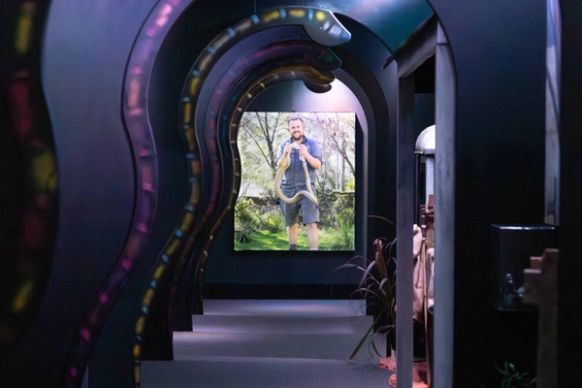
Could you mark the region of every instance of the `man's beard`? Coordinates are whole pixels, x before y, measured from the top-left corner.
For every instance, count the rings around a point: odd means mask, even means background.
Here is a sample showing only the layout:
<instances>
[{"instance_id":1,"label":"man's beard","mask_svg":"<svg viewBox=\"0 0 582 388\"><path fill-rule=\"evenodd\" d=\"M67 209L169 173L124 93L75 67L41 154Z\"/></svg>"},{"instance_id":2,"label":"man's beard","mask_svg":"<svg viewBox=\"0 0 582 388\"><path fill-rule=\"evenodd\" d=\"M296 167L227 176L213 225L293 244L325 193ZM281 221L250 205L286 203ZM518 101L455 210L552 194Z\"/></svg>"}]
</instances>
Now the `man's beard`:
<instances>
[{"instance_id":1,"label":"man's beard","mask_svg":"<svg viewBox=\"0 0 582 388\"><path fill-rule=\"evenodd\" d=\"M294 132L292 135L293 140L298 140L302 139L303 135L302 133L298 132Z\"/></svg>"}]
</instances>

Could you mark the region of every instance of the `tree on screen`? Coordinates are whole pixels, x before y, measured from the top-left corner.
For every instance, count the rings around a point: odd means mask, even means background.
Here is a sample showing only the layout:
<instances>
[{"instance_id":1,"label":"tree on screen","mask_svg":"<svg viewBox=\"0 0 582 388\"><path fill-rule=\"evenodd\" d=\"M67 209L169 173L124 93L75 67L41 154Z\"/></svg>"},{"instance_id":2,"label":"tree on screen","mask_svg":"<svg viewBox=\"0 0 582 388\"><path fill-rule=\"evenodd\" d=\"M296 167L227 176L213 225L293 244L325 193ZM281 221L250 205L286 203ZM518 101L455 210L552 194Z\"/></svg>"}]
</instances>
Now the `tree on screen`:
<instances>
[{"instance_id":1,"label":"tree on screen","mask_svg":"<svg viewBox=\"0 0 582 388\"><path fill-rule=\"evenodd\" d=\"M273 185L277 169L280 145L289 138L287 120L293 116L299 116L304 120L305 135L319 144L322 152L322 166L316 175L316 189L320 207L321 226L328 229L328 232L346 236L341 238L352 241L341 245L347 249L353 245L353 206L355 186L355 115L351 113L328 112L308 113L284 112L245 112L241 119L237 141L241 162L241 184L235 212L235 229L244 234L244 240L252 240L250 235L268 231L272 233L277 231L284 232L285 228ZM336 246L328 249L343 249ZM270 245L262 249L273 249Z\"/></svg>"}]
</instances>

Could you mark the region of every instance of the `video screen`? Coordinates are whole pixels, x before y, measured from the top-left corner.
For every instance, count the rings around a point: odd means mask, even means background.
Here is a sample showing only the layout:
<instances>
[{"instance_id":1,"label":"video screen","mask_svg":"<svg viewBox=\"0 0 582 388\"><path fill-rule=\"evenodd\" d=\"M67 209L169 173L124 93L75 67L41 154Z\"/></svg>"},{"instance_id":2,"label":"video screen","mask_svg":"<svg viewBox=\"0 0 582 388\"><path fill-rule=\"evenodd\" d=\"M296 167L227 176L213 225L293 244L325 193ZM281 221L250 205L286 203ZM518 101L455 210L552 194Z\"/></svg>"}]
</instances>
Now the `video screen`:
<instances>
[{"instance_id":1,"label":"video screen","mask_svg":"<svg viewBox=\"0 0 582 388\"><path fill-rule=\"evenodd\" d=\"M238 145L241 161L241 184L234 212L234 251L286 251L293 250L354 251L354 212L356 181L355 145L356 119L354 112L268 112L248 111L243 114L238 131Z\"/></svg>"}]
</instances>

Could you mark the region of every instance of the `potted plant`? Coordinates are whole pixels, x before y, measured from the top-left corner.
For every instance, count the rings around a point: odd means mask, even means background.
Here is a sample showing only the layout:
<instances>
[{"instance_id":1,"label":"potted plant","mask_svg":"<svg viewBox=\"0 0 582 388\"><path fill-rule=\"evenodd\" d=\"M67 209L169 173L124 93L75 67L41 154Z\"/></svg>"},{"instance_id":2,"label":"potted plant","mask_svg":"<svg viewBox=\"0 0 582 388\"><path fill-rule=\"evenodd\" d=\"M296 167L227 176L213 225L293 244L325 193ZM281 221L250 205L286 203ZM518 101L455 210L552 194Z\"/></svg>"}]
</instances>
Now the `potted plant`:
<instances>
[{"instance_id":1,"label":"potted plant","mask_svg":"<svg viewBox=\"0 0 582 388\"><path fill-rule=\"evenodd\" d=\"M369 336L376 334L386 335L386 356L389 357L396 347L395 338L395 301L396 273L395 269L396 263L394 255L394 247L396 243L396 238L389 240L385 238L376 238L373 243L374 258L370 260L361 256L355 256L338 268L355 270L361 273L360 280L357 287L353 292L353 296L363 297L366 301L368 311L373 317L373 322L355 348L349 359L353 359ZM377 355L381 357L380 353L372 339L371 344Z\"/></svg>"}]
</instances>

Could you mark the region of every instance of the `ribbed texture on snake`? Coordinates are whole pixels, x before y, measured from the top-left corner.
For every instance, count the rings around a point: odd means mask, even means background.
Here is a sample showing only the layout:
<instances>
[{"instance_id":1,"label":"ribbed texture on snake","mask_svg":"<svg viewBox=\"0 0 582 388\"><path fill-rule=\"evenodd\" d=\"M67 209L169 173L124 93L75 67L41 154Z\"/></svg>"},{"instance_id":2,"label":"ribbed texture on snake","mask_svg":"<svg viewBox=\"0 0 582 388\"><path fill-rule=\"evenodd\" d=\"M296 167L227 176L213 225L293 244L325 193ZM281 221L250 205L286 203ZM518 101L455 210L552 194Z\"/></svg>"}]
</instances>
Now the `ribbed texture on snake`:
<instances>
[{"instance_id":1,"label":"ribbed texture on snake","mask_svg":"<svg viewBox=\"0 0 582 388\"><path fill-rule=\"evenodd\" d=\"M307 190L301 190L291 197L287 197L281 190L280 186L283 176L290 165L290 153L285 157L284 157L276 173L274 187L276 193L280 199L284 202L288 204L292 204L296 203L304 196L313 202L318 206L318 201L315 195L311 192ZM306 170L305 163L304 168L306 174L307 182L307 187L310 187L309 176Z\"/></svg>"}]
</instances>

